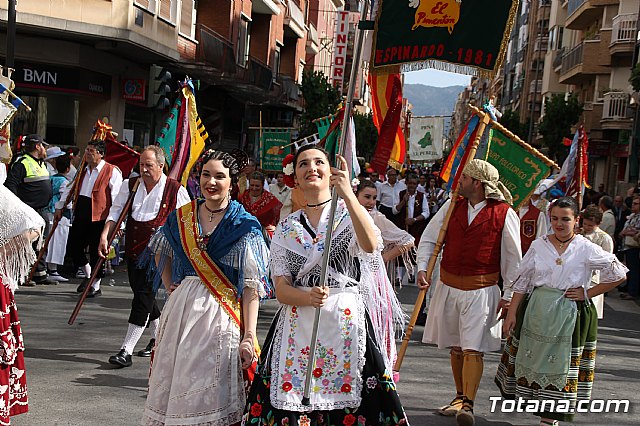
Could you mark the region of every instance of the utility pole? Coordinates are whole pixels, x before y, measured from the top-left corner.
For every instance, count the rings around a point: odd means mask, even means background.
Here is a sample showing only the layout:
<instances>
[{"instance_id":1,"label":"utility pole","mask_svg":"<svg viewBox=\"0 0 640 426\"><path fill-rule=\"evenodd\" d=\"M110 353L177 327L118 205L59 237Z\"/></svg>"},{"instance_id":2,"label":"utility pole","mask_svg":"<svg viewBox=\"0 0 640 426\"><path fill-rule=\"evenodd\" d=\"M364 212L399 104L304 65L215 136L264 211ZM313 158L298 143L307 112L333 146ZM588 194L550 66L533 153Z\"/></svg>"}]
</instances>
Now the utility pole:
<instances>
[{"instance_id":1,"label":"utility pole","mask_svg":"<svg viewBox=\"0 0 640 426\"><path fill-rule=\"evenodd\" d=\"M7 30L7 35L6 58L6 68L15 68L15 48L16 26L16 0L8 0L8 7Z\"/></svg>"}]
</instances>

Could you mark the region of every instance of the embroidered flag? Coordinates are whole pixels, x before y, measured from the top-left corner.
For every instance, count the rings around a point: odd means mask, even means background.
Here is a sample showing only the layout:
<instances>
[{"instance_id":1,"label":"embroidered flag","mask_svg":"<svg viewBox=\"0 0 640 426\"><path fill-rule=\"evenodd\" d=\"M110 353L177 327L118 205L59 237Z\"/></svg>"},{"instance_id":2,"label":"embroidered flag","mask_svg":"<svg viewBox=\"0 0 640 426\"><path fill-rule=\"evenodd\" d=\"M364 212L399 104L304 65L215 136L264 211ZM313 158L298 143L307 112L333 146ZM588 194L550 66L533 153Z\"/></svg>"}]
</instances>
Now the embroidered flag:
<instances>
[{"instance_id":1,"label":"embroidered flag","mask_svg":"<svg viewBox=\"0 0 640 426\"><path fill-rule=\"evenodd\" d=\"M175 159L177 152L176 153L177 132L179 117L181 113L184 114L183 102L183 98L178 98L175 102L156 140L156 144L160 146L165 153L165 158L167 166L171 167Z\"/></svg>"},{"instance_id":2,"label":"embroidered flag","mask_svg":"<svg viewBox=\"0 0 640 426\"><path fill-rule=\"evenodd\" d=\"M381 0L377 15L374 35L371 64L374 70L402 65L402 71L432 68L464 74L491 77L499 70L504 58L518 6L518 0L494 0L490 2L483 0Z\"/></svg>"},{"instance_id":3,"label":"embroidered flag","mask_svg":"<svg viewBox=\"0 0 640 426\"><path fill-rule=\"evenodd\" d=\"M562 166L557 176L546 186L550 188L557 184L562 189L563 195L572 196L576 196L579 191L584 191L584 187L589 187L587 183L588 167L588 140L584 129L581 125L575 133L571 143L569 153Z\"/></svg>"},{"instance_id":4,"label":"embroidered flag","mask_svg":"<svg viewBox=\"0 0 640 426\"><path fill-rule=\"evenodd\" d=\"M441 170L440 176L443 181L447 182L447 191L451 191L456 185L462 170L459 166L466 163L466 159L468 156L471 143L475 138L480 120L477 114L474 114L469 120L458 137L448 157Z\"/></svg>"}]
</instances>

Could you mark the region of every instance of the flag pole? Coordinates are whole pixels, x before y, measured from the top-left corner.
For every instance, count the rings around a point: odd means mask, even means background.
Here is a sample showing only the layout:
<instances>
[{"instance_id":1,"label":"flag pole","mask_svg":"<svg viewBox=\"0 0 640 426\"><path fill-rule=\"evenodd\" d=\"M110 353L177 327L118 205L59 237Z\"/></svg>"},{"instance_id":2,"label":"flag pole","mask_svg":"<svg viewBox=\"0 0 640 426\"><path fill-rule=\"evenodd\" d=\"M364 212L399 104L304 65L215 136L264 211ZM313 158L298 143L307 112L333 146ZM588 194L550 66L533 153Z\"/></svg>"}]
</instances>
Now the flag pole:
<instances>
[{"instance_id":1,"label":"flag pole","mask_svg":"<svg viewBox=\"0 0 640 426\"><path fill-rule=\"evenodd\" d=\"M96 264L92 269L92 273L88 280L86 287L80 296L68 321L68 325L73 325L85 300L87 297L88 293L96 279L101 267L105 261L104 257L100 256ZM134 184L133 188L130 192L129 196L107 240L107 248L110 248L122 224L132 207L132 203L139 186L142 178L138 178Z\"/></svg>"},{"instance_id":2,"label":"flag pole","mask_svg":"<svg viewBox=\"0 0 640 426\"><path fill-rule=\"evenodd\" d=\"M260 163L259 167L262 171L263 159L263 142L262 138L263 134L262 123L263 125L262 118L262 109L260 109L259 114L259 147Z\"/></svg>"},{"instance_id":3,"label":"flag pole","mask_svg":"<svg viewBox=\"0 0 640 426\"><path fill-rule=\"evenodd\" d=\"M451 196L451 201L438 236L434 250L430 256L426 274L427 281L431 282L432 276L437 260L442 248L448 227L448 225L457 201L459 189L459 180ZM419 293L408 325L398 354L394 370L399 371L401 367L403 359L406 353L413 329L417 321L427 289L422 289ZM479 110L475 112L480 116L481 120L478 125L478 130L471 146L465 163L459 165L459 170L464 170L465 165L474 158L480 141L488 124L490 123L490 118L489 114ZM451 175L450 180L456 177Z\"/></svg>"},{"instance_id":4,"label":"flag pole","mask_svg":"<svg viewBox=\"0 0 640 426\"><path fill-rule=\"evenodd\" d=\"M576 199L578 206L578 211L582 211L583 193L582 195L583 175L583 150L584 128L581 126L578 130L578 141L577 166L578 171L577 176L577 190Z\"/></svg>"},{"instance_id":5,"label":"flag pole","mask_svg":"<svg viewBox=\"0 0 640 426\"><path fill-rule=\"evenodd\" d=\"M343 156L349 127L351 112L355 90L355 76L358 70L364 41L364 30L358 27L355 47L346 99L344 107L343 121L341 125L341 130L340 139L338 145L338 151L339 155ZM315 365L316 355L317 339L320 317L320 308L315 308L315 314L311 338L308 363L307 365L302 402L303 405L310 405L310 388L313 369ZM323 254L319 286L322 287L326 285L329 256L333 234L333 227L337 205L338 196L335 186L332 190L332 196L325 243L325 250ZM360 22L366 20L368 12L369 2L365 0L360 17Z\"/></svg>"}]
</instances>

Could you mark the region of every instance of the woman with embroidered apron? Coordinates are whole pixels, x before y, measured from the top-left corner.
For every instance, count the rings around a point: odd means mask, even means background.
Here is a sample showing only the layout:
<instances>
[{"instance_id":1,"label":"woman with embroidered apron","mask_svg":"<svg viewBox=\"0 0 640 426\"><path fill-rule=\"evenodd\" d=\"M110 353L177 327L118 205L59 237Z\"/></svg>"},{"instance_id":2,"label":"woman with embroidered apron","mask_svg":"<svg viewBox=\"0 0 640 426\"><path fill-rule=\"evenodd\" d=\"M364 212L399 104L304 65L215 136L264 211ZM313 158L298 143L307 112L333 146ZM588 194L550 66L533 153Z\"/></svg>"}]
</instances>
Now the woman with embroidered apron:
<instances>
[{"instance_id":1,"label":"woman with embroidered apron","mask_svg":"<svg viewBox=\"0 0 640 426\"><path fill-rule=\"evenodd\" d=\"M256 329L259 299L269 297L266 262L269 255L259 222L238 203L230 199L230 189L243 166L238 159L224 152L207 150L200 159L200 185L204 199L195 200L170 214L165 224L150 242L150 252L155 255L157 271L170 294L161 316L149 382L149 388L143 420L143 425L233 425L241 420L246 397L243 372L253 364L257 352Z\"/></svg>"},{"instance_id":2,"label":"woman with embroidered apron","mask_svg":"<svg viewBox=\"0 0 640 426\"><path fill-rule=\"evenodd\" d=\"M513 286L514 295L503 327L504 335L509 335L495 380L505 398L522 398L526 400L569 400L569 407L563 407L560 402L552 412L549 403L541 404L541 411L535 414L541 417L540 425L557 425L559 421L572 421L577 401L590 399L594 376L597 332L597 311L590 299L612 289L624 280L627 268L613 255L580 235L575 234L575 227L578 216L578 205L572 197L563 197L552 203L550 212L553 234L536 239L523 259ZM600 284L590 287L592 271L600 270Z\"/></svg>"},{"instance_id":3,"label":"woman with embroidered apron","mask_svg":"<svg viewBox=\"0 0 640 426\"><path fill-rule=\"evenodd\" d=\"M20 283L28 276L31 266L36 260L36 255L33 249L32 242L41 236L46 223L39 213L24 203L6 187L0 184L0 309L3 314L0 318L0 425L9 425L11 416L28 412L28 400L24 358L24 346L20 322L14 298L14 293Z\"/></svg>"},{"instance_id":4,"label":"woman with embroidered apron","mask_svg":"<svg viewBox=\"0 0 640 426\"><path fill-rule=\"evenodd\" d=\"M340 169L330 167L326 151L311 145L300 148L293 162L296 183L304 193L307 204L305 208L291 214L280 223L271 242L271 275L275 282L277 298L282 304L270 328L246 406L242 424L313 425L393 425L406 424L406 418L392 379L392 363L384 346L383 323L389 314L388 299L389 289L383 292L377 283L376 273L385 274L380 254L381 240L371 218L357 200L351 186L345 159L339 156ZM303 393L315 308L321 308L315 365L312 372L309 405L302 404ZM327 287L319 287L322 260L327 232L333 232L327 272ZM330 185L335 187L341 198L335 214L334 230L327 230L331 196Z\"/></svg>"}]
</instances>

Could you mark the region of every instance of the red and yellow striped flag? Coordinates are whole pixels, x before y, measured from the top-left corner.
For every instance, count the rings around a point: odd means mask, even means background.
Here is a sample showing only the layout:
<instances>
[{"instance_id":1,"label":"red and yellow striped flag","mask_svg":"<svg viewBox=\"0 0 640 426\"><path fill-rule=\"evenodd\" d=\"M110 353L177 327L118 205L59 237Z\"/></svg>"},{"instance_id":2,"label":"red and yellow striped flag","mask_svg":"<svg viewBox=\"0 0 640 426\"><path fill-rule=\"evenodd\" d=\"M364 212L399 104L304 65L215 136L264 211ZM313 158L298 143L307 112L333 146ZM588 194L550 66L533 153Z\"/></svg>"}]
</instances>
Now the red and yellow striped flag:
<instances>
[{"instance_id":1,"label":"red and yellow striped flag","mask_svg":"<svg viewBox=\"0 0 640 426\"><path fill-rule=\"evenodd\" d=\"M406 151L406 143L403 131L399 124L402 112L402 85L400 73L381 73L369 73L369 85L371 89L372 97L373 121L379 132L378 144L371 165L375 171L382 174L386 171L388 165L400 170L405 159Z\"/></svg>"}]
</instances>

